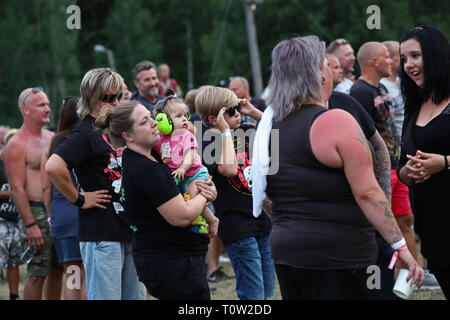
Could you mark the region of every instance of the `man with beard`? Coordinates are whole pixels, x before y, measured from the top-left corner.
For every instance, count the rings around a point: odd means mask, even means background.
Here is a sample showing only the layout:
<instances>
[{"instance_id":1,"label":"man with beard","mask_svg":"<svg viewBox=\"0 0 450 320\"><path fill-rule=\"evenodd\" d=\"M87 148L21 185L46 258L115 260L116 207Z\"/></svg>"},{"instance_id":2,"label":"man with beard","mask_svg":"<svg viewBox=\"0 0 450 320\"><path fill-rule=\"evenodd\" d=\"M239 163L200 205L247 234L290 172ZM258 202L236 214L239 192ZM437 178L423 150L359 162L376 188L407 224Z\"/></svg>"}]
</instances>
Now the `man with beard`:
<instances>
[{"instance_id":1,"label":"man with beard","mask_svg":"<svg viewBox=\"0 0 450 320\"><path fill-rule=\"evenodd\" d=\"M343 74L344 80L336 86L335 90L341 92L348 94L352 85L353 85L353 80L352 80L354 68L353 68L355 60L354 51L351 45L344 39L336 39L328 45L326 52L333 54L338 57L341 67L343 70Z\"/></svg>"},{"instance_id":2,"label":"man with beard","mask_svg":"<svg viewBox=\"0 0 450 320\"><path fill-rule=\"evenodd\" d=\"M154 106L157 101L162 98L158 93L159 85L158 77L155 65L150 61L145 60L138 63L132 70L134 83L137 89L131 96L130 100L136 100L146 107L149 111L153 113Z\"/></svg>"}]
</instances>

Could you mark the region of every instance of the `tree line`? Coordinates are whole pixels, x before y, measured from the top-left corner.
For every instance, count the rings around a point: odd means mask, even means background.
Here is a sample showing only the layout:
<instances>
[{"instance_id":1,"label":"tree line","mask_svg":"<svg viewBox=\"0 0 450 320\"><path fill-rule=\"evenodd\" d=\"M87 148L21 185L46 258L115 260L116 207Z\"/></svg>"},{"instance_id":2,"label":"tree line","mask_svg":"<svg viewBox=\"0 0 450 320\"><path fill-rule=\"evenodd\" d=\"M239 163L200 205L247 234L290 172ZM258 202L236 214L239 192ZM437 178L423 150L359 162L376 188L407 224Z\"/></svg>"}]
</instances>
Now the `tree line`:
<instances>
[{"instance_id":1,"label":"tree line","mask_svg":"<svg viewBox=\"0 0 450 320\"><path fill-rule=\"evenodd\" d=\"M52 111L51 126L56 126L61 101L66 96L79 94L79 85L85 72L91 68L108 66L107 54L93 51L94 44L100 44L113 51L117 70L124 78L129 88L134 91L131 73L133 66L141 60L152 60L155 64L166 63L171 67L171 75L177 79L184 91L205 84L215 84L232 76L240 75L252 79L246 30L243 0L21 0L1 0L0 5L0 107L0 123L18 127L22 121L17 104L18 95L26 87L42 86L50 98ZM271 62L271 51L279 41L297 35L315 34L328 43L337 38L346 38L356 51L366 41L398 40L403 32L412 27L424 24L433 24L449 35L450 23L446 16L450 8L450 2L432 0L424 1L420 0L400 1L378 0L376 4L380 9L380 29L368 30L366 22L370 15L366 11L374 0L310 0L265 0L255 4L254 13L264 86L267 80L267 70ZM74 4L80 8L81 18L80 29L68 29L67 24L67 7Z\"/></svg>"}]
</instances>

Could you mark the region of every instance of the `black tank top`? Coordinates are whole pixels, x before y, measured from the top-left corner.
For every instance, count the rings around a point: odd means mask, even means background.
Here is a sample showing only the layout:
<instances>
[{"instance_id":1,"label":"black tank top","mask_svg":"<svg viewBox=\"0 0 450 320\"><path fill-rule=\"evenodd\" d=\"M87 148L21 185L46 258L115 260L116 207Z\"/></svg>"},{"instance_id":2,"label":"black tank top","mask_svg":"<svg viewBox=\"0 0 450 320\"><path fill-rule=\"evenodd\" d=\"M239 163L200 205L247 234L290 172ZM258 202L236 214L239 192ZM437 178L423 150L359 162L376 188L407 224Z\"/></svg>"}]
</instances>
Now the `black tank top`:
<instances>
[{"instance_id":1,"label":"black tank top","mask_svg":"<svg viewBox=\"0 0 450 320\"><path fill-rule=\"evenodd\" d=\"M279 170L276 175L268 176L267 194L273 202L273 207L271 243L274 262L299 268L322 270L364 268L376 262L377 254L375 231L355 201L343 170L330 168L321 164L313 154L310 142L310 128L318 113L325 112L325 108L315 105L304 105L280 122L273 121L273 129L279 130Z\"/></svg>"}]
</instances>

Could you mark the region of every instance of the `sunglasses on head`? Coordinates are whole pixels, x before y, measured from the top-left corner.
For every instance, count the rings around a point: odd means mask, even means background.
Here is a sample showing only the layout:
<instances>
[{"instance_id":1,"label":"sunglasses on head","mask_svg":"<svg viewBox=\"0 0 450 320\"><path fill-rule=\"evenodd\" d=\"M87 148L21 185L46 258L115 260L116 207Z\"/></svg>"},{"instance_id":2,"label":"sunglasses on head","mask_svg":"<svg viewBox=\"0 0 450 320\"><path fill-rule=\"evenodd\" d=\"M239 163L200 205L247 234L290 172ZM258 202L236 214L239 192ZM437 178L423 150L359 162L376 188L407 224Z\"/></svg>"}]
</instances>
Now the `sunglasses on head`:
<instances>
[{"instance_id":1,"label":"sunglasses on head","mask_svg":"<svg viewBox=\"0 0 450 320\"><path fill-rule=\"evenodd\" d=\"M107 103L113 103L116 99L120 101L121 100L123 95L123 91L121 91L117 94L105 94L100 96L99 99L101 101Z\"/></svg>"},{"instance_id":2,"label":"sunglasses on head","mask_svg":"<svg viewBox=\"0 0 450 320\"><path fill-rule=\"evenodd\" d=\"M241 108L240 104L238 104L236 105L231 107L225 110L225 112L227 112L230 117L233 117L235 115L236 111L236 109L239 113Z\"/></svg>"},{"instance_id":3,"label":"sunglasses on head","mask_svg":"<svg viewBox=\"0 0 450 320\"><path fill-rule=\"evenodd\" d=\"M344 39L340 38L333 41L329 46L327 50L328 53L334 53L335 50L341 45L349 44L348 43L348 41Z\"/></svg>"},{"instance_id":4,"label":"sunglasses on head","mask_svg":"<svg viewBox=\"0 0 450 320\"><path fill-rule=\"evenodd\" d=\"M23 102L24 104L26 100L31 94L34 94L42 91L42 92L45 90L41 87L36 87L32 88L32 89L24 99Z\"/></svg>"}]
</instances>

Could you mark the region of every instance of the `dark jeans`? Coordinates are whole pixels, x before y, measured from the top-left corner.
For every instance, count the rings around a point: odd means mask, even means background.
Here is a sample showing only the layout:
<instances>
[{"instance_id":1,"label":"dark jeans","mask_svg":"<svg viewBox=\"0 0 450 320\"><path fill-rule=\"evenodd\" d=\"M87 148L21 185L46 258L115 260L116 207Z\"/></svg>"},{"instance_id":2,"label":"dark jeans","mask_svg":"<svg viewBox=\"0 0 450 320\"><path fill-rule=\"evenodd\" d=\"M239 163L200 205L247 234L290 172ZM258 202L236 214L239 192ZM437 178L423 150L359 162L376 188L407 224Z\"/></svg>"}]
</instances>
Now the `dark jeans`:
<instances>
[{"instance_id":1,"label":"dark jeans","mask_svg":"<svg viewBox=\"0 0 450 320\"><path fill-rule=\"evenodd\" d=\"M450 268L432 268L434 269L430 270L434 275L436 278L445 296L446 300L450 300Z\"/></svg>"},{"instance_id":2,"label":"dark jeans","mask_svg":"<svg viewBox=\"0 0 450 320\"><path fill-rule=\"evenodd\" d=\"M283 300L375 300L378 296L378 290L369 290L367 286L367 281L368 275L365 269L333 270L315 270L301 269L283 265L276 264L275 266L281 293Z\"/></svg>"},{"instance_id":3,"label":"dark jeans","mask_svg":"<svg viewBox=\"0 0 450 320\"><path fill-rule=\"evenodd\" d=\"M188 257L162 258L158 258L146 256L133 255L137 273L141 282L143 282L151 295L161 300L210 300L210 295L206 272L205 259L205 255Z\"/></svg>"}]
</instances>

